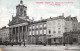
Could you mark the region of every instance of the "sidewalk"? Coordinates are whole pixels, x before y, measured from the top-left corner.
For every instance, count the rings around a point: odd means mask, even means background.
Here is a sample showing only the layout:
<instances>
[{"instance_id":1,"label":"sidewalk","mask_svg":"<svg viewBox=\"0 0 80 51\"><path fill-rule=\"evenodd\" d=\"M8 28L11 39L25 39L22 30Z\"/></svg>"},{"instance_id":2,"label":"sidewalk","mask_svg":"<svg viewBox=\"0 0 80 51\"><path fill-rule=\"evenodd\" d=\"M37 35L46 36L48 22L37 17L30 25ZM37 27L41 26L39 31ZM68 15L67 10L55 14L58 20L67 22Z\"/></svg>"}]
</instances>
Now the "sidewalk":
<instances>
[{"instance_id":1,"label":"sidewalk","mask_svg":"<svg viewBox=\"0 0 80 51\"><path fill-rule=\"evenodd\" d=\"M57 45L50 45L52 46L48 45L45 46L41 45L26 45L26 46L25 48L22 44L21 46L17 45L12 46L8 45L10 46L3 46L5 50L6 48L7 50L8 51L12 51L10 50L17 51L15 50L20 51L75 51L79 50L80 51L80 46L74 45L71 46L71 45L66 46L60 45L55 46Z\"/></svg>"},{"instance_id":2,"label":"sidewalk","mask_svg":"<svg viewBox=\"0 0 80 51\"><path fill-rule=\"evenodd\" d=\"M26 45L25 49L26 48L32 49L41 50L78 50L79 49L80 51L80 46L74 45L70 46L72 45L65 45L67 46L60 45L56 45L58 46L54 45L49 46L51 45L42 46L44 45ZM23 44L21 47L24 48ZM30 47L31 48L29 48L29 47Z\"/></svg>"}]
</instances>

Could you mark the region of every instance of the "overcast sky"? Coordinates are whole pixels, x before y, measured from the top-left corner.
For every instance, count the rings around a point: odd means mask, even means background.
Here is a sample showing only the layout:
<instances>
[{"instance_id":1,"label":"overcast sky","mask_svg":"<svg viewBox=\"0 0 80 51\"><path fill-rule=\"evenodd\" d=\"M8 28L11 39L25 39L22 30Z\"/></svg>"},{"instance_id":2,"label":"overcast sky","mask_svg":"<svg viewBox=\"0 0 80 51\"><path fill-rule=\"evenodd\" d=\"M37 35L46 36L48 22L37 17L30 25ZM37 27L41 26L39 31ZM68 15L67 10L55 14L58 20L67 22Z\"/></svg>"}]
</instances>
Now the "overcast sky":
<instances>
[{"instance_id":1,"label":"overcast sky","mask_svg":"<svg viewBox=\"0 0 80 51\"><path fill-rule=\"evenodd\" d=\"M63 12L65 17L66 17L70 15L73 16L71 17L77 16L79 23L80 21L80 0L23 0L24 5L27 6L27 14L31 20L33 16L34 18L34 20L38 20L42 17L44 19L51 17L55 17L61 15L62 15ZM7 25L9 22L9 18L11 20L12 19L12 15L15 16L16 14L16 4L17 6L20 2L20 0L0 0L0 28L4 26L8 26ZM59 2L73 2L73 4L69 3L71 4L64 3L59 6L55 5L54 6L49 4L44 3L46 2L54 2L52 3ZM38 4L35 2L43 2L43 4Z\"/></svg>"}]
</instances>

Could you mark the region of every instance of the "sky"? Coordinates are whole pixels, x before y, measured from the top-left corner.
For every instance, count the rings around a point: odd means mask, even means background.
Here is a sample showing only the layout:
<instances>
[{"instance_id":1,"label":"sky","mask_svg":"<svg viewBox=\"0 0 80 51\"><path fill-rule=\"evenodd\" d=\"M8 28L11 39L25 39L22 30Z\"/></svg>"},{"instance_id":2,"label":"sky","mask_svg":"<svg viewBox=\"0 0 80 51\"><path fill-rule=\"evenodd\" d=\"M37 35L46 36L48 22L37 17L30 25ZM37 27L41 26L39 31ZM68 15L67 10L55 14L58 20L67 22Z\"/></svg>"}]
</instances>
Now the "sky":
<instances>
[{"instance_id":1,"label":"sky","mask_svg":"<svg viewBox=\"0 0 80 51\"><path fill-rule=\"evenodd\" d=\"M80 0L23 0L24 5L27 6L27 11L26 9L27 13L27 17L28 15L30 19L34 18L34 20L40 20L42 16L42 19L46 19L52 17L56 17L62 15L63 12L64 14L64 16L67 17L70 15L73 17L77 16L78 22L80 22ZM0 28L4 26L8 26L9 20L13 19L12 18L12 14L14 16L16 16L16 7L20 2L20 0L0 0ZM71 3L66 3L69 2ZM47 3L48 1L48 5ZM57 3L59 4L56 4Z\"/></svg>"}]
</instances>

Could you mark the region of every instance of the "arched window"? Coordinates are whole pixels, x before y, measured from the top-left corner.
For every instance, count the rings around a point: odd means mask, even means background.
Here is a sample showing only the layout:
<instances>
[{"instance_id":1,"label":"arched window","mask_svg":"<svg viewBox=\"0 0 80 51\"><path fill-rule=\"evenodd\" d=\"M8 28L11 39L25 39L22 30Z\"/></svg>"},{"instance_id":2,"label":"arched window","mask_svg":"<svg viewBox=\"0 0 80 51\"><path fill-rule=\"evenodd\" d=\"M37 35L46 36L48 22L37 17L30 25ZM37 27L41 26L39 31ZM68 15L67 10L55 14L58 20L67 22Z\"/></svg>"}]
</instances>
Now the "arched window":
<instances>
[{"instance_id":1,"label":"arched window","mask_svg":"<svg viewBox=\"0 0 80 51\"><path fill-rule=\"evenodd\" d=\"M21 7L20 12L21 16L23 13L22 14L23 9Z\"/></svg>"}]
</instances>

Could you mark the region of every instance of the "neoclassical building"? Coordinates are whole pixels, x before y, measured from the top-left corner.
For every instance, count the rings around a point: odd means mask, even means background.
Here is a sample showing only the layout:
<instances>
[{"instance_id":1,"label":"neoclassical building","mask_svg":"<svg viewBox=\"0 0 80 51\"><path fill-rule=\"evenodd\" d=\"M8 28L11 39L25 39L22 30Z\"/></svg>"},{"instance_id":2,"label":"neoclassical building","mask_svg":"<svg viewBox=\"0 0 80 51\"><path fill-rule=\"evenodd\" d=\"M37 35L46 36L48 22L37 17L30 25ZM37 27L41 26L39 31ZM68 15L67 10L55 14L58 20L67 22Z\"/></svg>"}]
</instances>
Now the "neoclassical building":
<instances>
[{"instance_id":1,"label":"neoclassical building","mask_svg":"<svg viewBox=\"0 0 80 51\"><path fill-rule=\"evenodd\" d=\"M38 21L34 21L30 19L29 20L29 15L28 17L26 11L27 7L23 4L23 1L21 0L19 5L16 6L16 15L14 18L12 15L12 21L9 21L9 25L8 23L9 27L9 31L10 35L9 39L10 37L10 42L16 42L16 43L20 42L25 43L23 42L30 44L40 44L44 43L49 44L59 43L63 43L63 34L66 32L73 31L77 30L77 24L78 26L77 22L78 23L77 17L73 17L69 16L65 18L64 15L63 13L63 15L51 18L51 17L47 19L43 19Z\"/></svg>"},{"instance_id":2,"label":"neoclassical building","mask_svg":"<svg viewBox=\"0 0 80 51\"><path fill-rule=\"evenodd\" d=\"M19 2L21 3L17 5L16 8L16 16L14 18L12 15L12 21L9 21L9 25L8 23L9 27L10 38L10 42L18 42L16 43L21 42L26 42L27 41L28 33L28 24L33 21L29 19L29 16L27 16L26 11L27 7L24 5L22 0Z\"/></svg>"}]
</instances>

